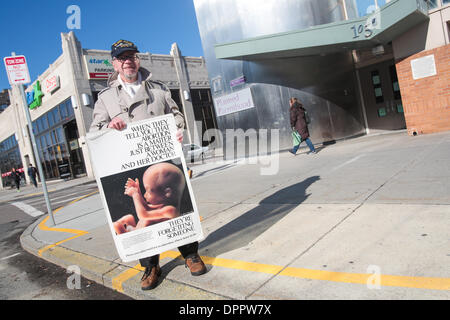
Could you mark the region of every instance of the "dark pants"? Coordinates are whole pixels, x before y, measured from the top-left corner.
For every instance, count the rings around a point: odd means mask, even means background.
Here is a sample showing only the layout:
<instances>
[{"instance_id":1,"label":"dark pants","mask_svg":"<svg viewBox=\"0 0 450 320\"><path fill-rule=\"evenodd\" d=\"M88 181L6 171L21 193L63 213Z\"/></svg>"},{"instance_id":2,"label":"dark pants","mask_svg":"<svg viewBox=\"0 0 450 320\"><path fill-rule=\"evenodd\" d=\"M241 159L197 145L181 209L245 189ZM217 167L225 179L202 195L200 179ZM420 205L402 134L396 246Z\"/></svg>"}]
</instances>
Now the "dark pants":
<instances>
[{"instance_id":1,"label":"dark pants","mask_svg":"<svg viewBox=\"0 0 450 320\"><path fill-rule=\"evenodd\" d=\"M31 180L35 187L37 187L37 184L36 177L32 176L30 176L30 180Z\"/></svg>"},{"instance_id":2,"label":"dark pants","mask_svg":"<svg viewBox=\"0 0 450 320\"><path fill-rule=\"evenodd\" d=\"M198 242L194 242L189 244L178 247L178 249L183 257L184 258L186 259L189 255L196 254L197 254L198 250ZM159 264L159 255L154 255L156 256L153 256L141 259L139 261L142 267L151 267L155 266Z\"/></svg>"}]
</instances>

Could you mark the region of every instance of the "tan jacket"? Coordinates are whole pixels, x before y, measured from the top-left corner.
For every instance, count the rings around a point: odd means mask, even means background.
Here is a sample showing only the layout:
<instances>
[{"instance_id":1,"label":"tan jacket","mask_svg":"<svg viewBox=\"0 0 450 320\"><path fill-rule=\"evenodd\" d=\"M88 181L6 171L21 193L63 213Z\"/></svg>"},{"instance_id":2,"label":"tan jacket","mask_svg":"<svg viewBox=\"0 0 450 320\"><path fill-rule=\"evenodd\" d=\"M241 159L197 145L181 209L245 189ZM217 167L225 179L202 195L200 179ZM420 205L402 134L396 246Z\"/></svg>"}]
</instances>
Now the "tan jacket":
<instances>
[{"instance_id":1,"label":"tan jacket","mask_svg":"<svg viewBox=\"0 0 450 320\"><path fill-rule=\"evenodd\" d=\"M177 105L171 97L170 91L164 83L157 81L150 80L152 74L142 66L139 71L143 80L142 85L133 98L126 93L117 79L118 73L113 73L108 80L108 87L99 93L98 99L95 104L93 114L93 120L89 130L91 131L100 130L106 128L111 120L116 117L121 118L126 123L134 122L161 115L173 113L175 117L175 122L178 128L184 128L184 118Z\"/></svg>"}]
</instances>

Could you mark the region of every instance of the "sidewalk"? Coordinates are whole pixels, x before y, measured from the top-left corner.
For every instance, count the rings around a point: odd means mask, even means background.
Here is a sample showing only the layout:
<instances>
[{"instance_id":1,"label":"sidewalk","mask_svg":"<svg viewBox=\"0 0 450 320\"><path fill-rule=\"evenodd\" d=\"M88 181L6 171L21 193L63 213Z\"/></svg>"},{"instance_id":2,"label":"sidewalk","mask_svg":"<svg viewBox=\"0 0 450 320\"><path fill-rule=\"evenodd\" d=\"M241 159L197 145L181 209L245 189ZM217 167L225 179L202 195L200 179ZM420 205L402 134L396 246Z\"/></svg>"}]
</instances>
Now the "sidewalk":
<instances>
[{"instance_id":1,"label":"sidewalk","mask_svg":"<svg viewBox=\"0 0 450 320\"><path fill-rule=\"evenodd\" d=\"M161 254L162 277L156 289L144 292L139 288L143 270L137 262L123 263L117 254L98 193L87 196L55 213L56 226L51 226L46 215L40 218L21 235L23 249L65 268L72 265L80 266L82 276L138 299L250 299L450 299L450 132L412 137L403 132L384 135L366 136L317 147L318 155L307 155L304 147L295 156L283 151L279 156L279 169L276 175L260 175L261 165L243 162L211 162L194 166L193 188L202 222L205 238L200 244L200 253L208 267L208 273L198 277L191 276L177 249Z\"/></svg>"},{"instance_id":2,"label":"sidewalk","mask_svg":"<svg viewBox=\"0 0 450 320\"><path fill-rule=\"evenodd\" d=\"M17 188L6 188L0 191L0 202L9 201L13 199L31 196L35 196L37 194L43 194L43 190L42 183L38 182L37 188L32 185L28 184L20 187L20 192L17 192ZM61 190L73 187L73 186L85 184L90 183L95 181L95 179L86 176L84 177L67 180L60 179L47 181L46 180L47 192L53 192L57 190Z\"/></svg>"}]
</instances>

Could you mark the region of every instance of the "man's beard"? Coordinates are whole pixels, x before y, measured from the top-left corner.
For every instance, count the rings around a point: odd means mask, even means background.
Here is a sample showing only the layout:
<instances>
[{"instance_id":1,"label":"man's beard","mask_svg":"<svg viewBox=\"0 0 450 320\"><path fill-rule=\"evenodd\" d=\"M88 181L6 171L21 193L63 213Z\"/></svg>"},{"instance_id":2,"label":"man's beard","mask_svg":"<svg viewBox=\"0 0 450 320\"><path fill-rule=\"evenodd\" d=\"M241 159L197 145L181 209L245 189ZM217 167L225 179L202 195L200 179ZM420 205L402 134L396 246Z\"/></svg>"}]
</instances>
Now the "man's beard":
<instances>
[{"instance_id":1,"label":"man's beard","mask_svg":"<svg viewBox=\"0 0 450 320\"><path fill-rule=\"evenodd\" d=\"M127 80L132 81L134 80L135 82L137 79L137 77L138 73L136 72L137 73L129 74L124 74L124 76Z\"/></svg>"}]
</instances>

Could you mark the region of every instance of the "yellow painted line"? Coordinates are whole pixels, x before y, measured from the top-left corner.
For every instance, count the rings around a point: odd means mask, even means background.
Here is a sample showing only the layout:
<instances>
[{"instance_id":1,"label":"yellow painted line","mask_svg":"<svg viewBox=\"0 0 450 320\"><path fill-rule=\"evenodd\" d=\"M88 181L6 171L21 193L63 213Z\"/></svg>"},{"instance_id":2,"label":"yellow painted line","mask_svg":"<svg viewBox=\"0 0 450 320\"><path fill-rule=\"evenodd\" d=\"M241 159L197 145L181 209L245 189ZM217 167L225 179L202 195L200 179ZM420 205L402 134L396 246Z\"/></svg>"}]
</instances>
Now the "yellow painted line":
<instances>
[{"instance_id":1,"label":"yellow painted line","mask_svg":"<svg viewBox=\"0 0 450 320\"><path fill-rule=\"evenodd\" d=\"M364 274L337 272L289 267L285 268L280 266L256 263L229 259L201 256L205 264L232 269L255 272L306 279L359 284L367 285L369 279L373 280L374 274ZM388 286L438 290L450 290L450 278L415 277L386 275L379 275L380 279L380 286ZM123 292L122 283L136 275L141 271L145 271L139 264L134 267L126 271L113 279L113 287L120 292ZM183 259L179 253L175 251L166 251L160 255L160 259L168 258L177 259Z\"/></svg>"},{"instance_id":2,"label":"yellow painted line","mask_svg":"<svg viewBox=\"0 0 450 320\"><path fill-rule=\"evenodd\" d=\"M363 284L367 284L368 280L374 278L375 274L362 274L352 273L336 272L288 267L281 272L280 275L307 279L322 280L337 282ZM450 278L413 277L408 276L380 275L380 286L389 286L402 287L437 290L450 290Z\"/></svg>"},{"instance_id":3,"label":"yellow painted line","mask_svg":"<svg viewBox=\"0 0 450 320\"><path fill-rule=\"evenodd\" d=\"M281 266L272 265L206 256L200 256L205 264L232 269L263 273L306 279L330 281L337 282L361 284L367 284L368 280L373 278L375 274L364 274L337 272L289 267L285 268ZM450 290L450 278L417 277L386 275L379 275L380 279L380 286L388 286L438 290ZM88 233L88 232L80 230L48 227L46 223L48 216L38 225L41 230L71 233L76 235L66 239L45 247L38 251L40 256L44 252L60 244ZM135 276L140 272L144 271L143 267L138 264L120 274L112 280L112 285L115 290L123 293L123 288L122 284L127 280ZM168 258L177 259L183 259L179 252L170 250L160 254L160 259ZM98 192L98 190L74 200L69 204L74 203L89 196ZM53 211L56 213L64 207L61 207Z\"/></svg>"},{"instance_id":4,"label":"yellow painted line","mask_svg":"<svg viewBox=\"0 0 450 320\"><path fill-rule=\"evenodd\" d=\"M139 264L138 264L132 268L129 269L122 273L118 276L112 279L112 288L117 291L123 293L123 288L122 284L127 280L135 276L142 271L144 271L144 268Z\"/></svg>"},{"instance_id":5,"label":"yellow painted line","mask_svg":"<svg viewBox=\"0 0 450 320\"><path fill-rule=\"evenodd\" d=\"M46 251L59 245L63 243L71 240L83 235L88 234L88 232L87 231L72 229L63 228L47 227L46 223L50 217L48 216L40 222L38 226L41 230L57 232L72 233L76 235L63 240L50 245L45 246L45 247L38 250L38 255L41 256ZM94 194L100 192L97 190L74 200L69 203L69 205L79 201ZM64 207L59 207L53 211L54 215L56 213Z\"/></svg>"},{"instance_id":6,"label":"yellow painted line","mask_svg":"<svg viewBox=\"0 0 450 320\"><path fill-rule=\"evenodd\" d=\"M227 259L202 256L202 259L206 265L207 264L215 266L228 268L248 271L264 273L272 274L276 274L280 272L284 267L279 266L263 264L236 260Z\"/></svg>"},{"instance_id":7,"label":"yellow painted line","mask_svg":"<svg viewBox=\"0 0 450 320\"><path fill-rule=\"evenodd\" d=\"M125 271L114 278L112 280L112 287L119 292L123 293L123 283L129 279L135 276L140 272L142 272L146 269L139 264L138 264L133 267ZM169 250L160 254L160 260L161 260L165 258L173 258L171 259L181 258L181 256L179 252Z\"/></svg>"}]
</instances>

